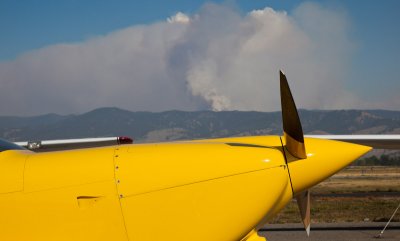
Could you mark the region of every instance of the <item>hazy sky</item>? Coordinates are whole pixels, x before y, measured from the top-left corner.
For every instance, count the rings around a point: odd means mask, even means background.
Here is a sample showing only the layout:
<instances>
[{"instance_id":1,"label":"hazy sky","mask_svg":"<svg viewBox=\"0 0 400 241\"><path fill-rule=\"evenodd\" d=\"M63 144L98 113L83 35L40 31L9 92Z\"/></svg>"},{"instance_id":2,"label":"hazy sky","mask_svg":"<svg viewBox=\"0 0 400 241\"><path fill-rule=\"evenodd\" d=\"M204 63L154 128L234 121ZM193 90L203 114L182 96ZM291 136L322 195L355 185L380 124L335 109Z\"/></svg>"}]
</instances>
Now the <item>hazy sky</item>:
<instances>
[{"instance_id":1,"label":"hazy sky","mask_svg":"<svg viewBox=\"0 0 400 241\"><path fill-rule=\"evenodd\" d=\"M133 1L80 0L58 1L22 1L1 0L0 6L0 115L34 115L52 112L63 114L86 112L98 107L113 106L134 111L159 111L175 109L188 110L248 110L273 111L280 110L278 76L278 70L282 68L287 75L298 107L316 109L370 109L375 108L400 110L400 78L397 72L400 67L400 1L343 1L199 1L150 1L146 3Z\"/></svg>"}]
</instances>

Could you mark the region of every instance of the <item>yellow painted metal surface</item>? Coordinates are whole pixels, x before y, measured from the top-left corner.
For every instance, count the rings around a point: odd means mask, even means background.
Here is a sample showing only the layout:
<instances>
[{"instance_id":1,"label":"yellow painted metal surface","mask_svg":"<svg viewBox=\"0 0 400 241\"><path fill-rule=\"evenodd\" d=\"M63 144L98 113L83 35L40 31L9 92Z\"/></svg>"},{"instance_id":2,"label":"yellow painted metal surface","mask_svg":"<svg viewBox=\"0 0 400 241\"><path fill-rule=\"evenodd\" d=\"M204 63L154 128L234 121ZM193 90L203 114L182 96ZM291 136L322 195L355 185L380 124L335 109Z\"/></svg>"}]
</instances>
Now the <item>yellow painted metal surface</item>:
<instances>
[{"instance_id":1,"label":"yellow painted metal surface","mask_svg":"<svg viewBox=\"0 0 400 241\"><path fill-rule=\"evenodd\" d=\"M299 160L293 157L287 152L286 152L293 189L295 195L311 187L328 178L335 173L339 171L364 154L372 149L369 147L360 145L337 141L309 138L305 138L305 143L307 155L307 159L301 159Z\"/></svg>"},{"instance_id":2,"label":"yellow painted metal surface","mask_svg":"<svg viewBox=\"0 0 400 241\"><path fill-rule=\"evenodd\" d=\"M21 192L12 194L0 195L1 218L0 219L0 240L15 241L27 240L32 241L68 241L72 240L77 241L102 240L125 241L127 240L123 219L118 198L115 187L115 183L112 181L95 183L28 193ZM81 203L86 201L77 199L82 196L91 197L99 197L97 201L89 200L85 200L92 203Z\"/></svg>"},{"instance_id":3,"label":"yellow painted metal surface","mask_svg":"<svg viewBox=\"0 0 400 241\"><path fill-rule=\"evenodd\" d=\"M267 240L263 237L259 236L256 230L252 230L245 238L240 241L265 241Z\"/></svg>"},{"instance_id":4,"label":"yellow painted metal surface","mask_svg":"<svg viewBox=\"0 0 400 241\"><path fill-rule=\"evenodd\" d=\"M287 172L283 166L214 179L148 193L122 198L121 202L128 232L129 239L144 241L165 240L218 241L239 240L252 230L263 218L266 213L276 205L282 192L289 188Z\"/></svg>"},{"instance_id":5,"label":"yellow painted metal surface","mask_svg":"<svg viewBox=\"0 0 400 241\"><path fill-rule=\"evenodd\" d=\"M168 188L185 185L212 179L226 177L239 174L278 166L285 165L285 160L281 152L277 149L252 147L232 146L221 143L172 143L168 144L159 144L137 145L120 147L116 152L115 162L118 167L116 170L116 176L119 181L118 185L120 194L125 197Z\"/></svg>"},{"instance_id":6,"label":"yellow painted metal surface","mask_svg":"<svg viewBox=\"0 0 400 241\"><path fill-rule=\"evenodd\" d=\"M113 160L114 152L114 148L106 147L108 148L97 148L67 151L44 153L40 153L30 156L26 162L25 173L25 192L30 192L72 186L105 181L114 181L114 165Z\"/></svg>"},{"instance_id":7,"label":"yellow painted metal surface","mask_svg":"<svg viewBox=\"0 0 400 241\"><path fill-rule=\"evenodd\" d=\"M292 185L295 194L312 186L333 174L367 151L368 147L333 141L306 138L305 141L308 158L299 160L286 153L289 164L286 166L280 137L240 137L157 144L129 145L36 154L18 150L0 152L0 240L81 240L146 241L161 240L168 241L191 240L224 241L249 239L258 239L256 232L263 224L279 212L293 198Z\"/></svg>"},{"instance_id":8,"label":"yellow painted metal surface","mask_svg":"<svg viewBox=\"0 0 400 241\"><path fill-rule=\"evenodd\" d=\"M255 225L255 230L258 230L262 228L266 223L272 219L292 200L293 196L290 179L288 178L287 188L283 192L276 196L277 200L277 201L268 211L264 217L261 222L260 221L256 227Z\"/></svg>"},{"instance_id":9,"label":"yellow painted metal surface","mask_svg":"<svg viewBox=\"0 0 400 241\"><path fill-rule=\"evenodd\" d=\"M0 240L128 240L128 234L131 240L154 240L150 233L157 228L161 230L159 239L168 240L186 240L192 233L191 227L199 225L207 229L197 240L231 240L243 237L264 220L270 210L274 209L290 189L290 184L282 152L276 148L233 146L216 141L210 143L184 143L132 145L35 154L21 151L6 151L0 154L4 159L2 172L10 171L14 174L3 175L4 186L13 191L0 194L1 226ZM232 227L236 230L230 234L220 231ZM12 184L6 182L10 177L14 178Z\"/></svg>"},{"instance_id":10,"label":"yellow painted metal surface","mask_svg":"<svg viewBox=\"0 0 400 241\"><path fill-rule=\"evenodd\" d=\"M49 240L111 240L126 241L127 237L115 182L113 158L114 148L100 148L74 151L37 154L31 154L26 156L24 187L17 192L0 195L0 240L36 240L40 241ZM6 151L0 154L6 154L11 157L25 154L19 151ZM17 157L9 160L20 161ZM1 168L1 174L7 171Z\"/></svg>"},{"instance_id":11,"label":"yellow painted metal surface","mask_svg":"<svg viewBox=\"0 0 400 241\"><path fill-rule=\"evenodd\" d=\"M206 142L207 143L241 143L257 145L263 146L267 146L281 148L282 146L281 140L279 136L246 136L242 137L231 137L223 138L207 139L197 140L187 141L189 142L198 143L196 142L202 143Z\"/></svg>"},{"instance_id":12,"label":"yellow painted metal surface","mask_svg":"<svg viewBox=\"0 0 400 241\"><path fill-rule=\"evenodd\" d=\"M22 191L23 187L23 178L25 162L30 152L26 151L26 152L17 151L19 152L11 151L0 152L0 195L3 193L8 193L13 192Z\"/></svg>"},{"instance_id":13,"label":"yellow painted metal surface","mask_svg":"<svg viewBox=\"0 0 400 241\"><path fill-rule=\"evenodd\" d=\"M226 140L215 141L211 141L123 146L117 149L115 156L116 175L122 207L130 240L155 240L159 239L168 240L168 236L173 240L234 240L240 237L244 237L251 229L264 220L270 210L274 209L283 200L286 204L291 198L291 188L283 155L279 149L247 146L233 146L222 143ZM201 227L202 231L193 235L192 227ZM228 232L221 231L227 229L232 230Z\"/></svg>"}]
</instances>

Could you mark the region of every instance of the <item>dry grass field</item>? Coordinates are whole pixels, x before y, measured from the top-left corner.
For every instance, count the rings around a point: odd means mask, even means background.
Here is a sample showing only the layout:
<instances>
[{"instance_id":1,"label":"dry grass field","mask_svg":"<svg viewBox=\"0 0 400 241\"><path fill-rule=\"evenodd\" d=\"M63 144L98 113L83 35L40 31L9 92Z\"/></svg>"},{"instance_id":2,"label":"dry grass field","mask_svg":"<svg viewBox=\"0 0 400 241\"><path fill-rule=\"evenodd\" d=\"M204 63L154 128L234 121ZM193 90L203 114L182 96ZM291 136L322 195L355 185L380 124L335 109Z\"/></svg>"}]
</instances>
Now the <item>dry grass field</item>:
<instances>
[{"instance_id":1,"label":"dry grass field","mask_svg":"<svg viewBox=\"0 0 400 241\"><path fill-rule=\"evenodd\" d=\"M354 193L377 192L400 192L400 167L367 166L352 166L345 169L333 176L329 179L321 183L312 189L312 192L316 194L339 193Z\"/></svg>"},{"instance_id":2,"label":"dry grass field","mask_svg":"<svg viewBox=\"0 0 400 241\"><path fill-rule=\"evenodd\" d=\"M379 166L369 167L352 166L345 169L324 182L318 185L311 190L312 196L312 204L311 208L312 222L358 222L362 221L367 222L380 221L384 221L388 220L400 202L400 167L383 167ZM296 202L292 201L271 223L286 223L301 222L299 213ZM397 213L393 221L400 221L400 213Z\"/></svg>"}]
</instances>

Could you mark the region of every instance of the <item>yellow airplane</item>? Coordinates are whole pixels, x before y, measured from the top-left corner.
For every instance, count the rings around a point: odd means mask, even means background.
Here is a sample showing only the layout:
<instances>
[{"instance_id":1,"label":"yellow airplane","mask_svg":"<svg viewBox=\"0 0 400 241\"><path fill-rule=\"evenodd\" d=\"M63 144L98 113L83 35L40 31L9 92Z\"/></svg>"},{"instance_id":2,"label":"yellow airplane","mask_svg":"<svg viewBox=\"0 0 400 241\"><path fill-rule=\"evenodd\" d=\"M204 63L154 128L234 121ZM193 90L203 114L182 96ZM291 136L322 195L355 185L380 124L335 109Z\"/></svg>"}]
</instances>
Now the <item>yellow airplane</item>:
<instances>
[{"instance_id":1,"label":"yellow airplane","mask_svg":"<svg viewBox=\"0 0 400 241\"><path fill-rule=\"evenodd\" d=\"M285 76L281 71L280 76L283 125L284 136L258 136L147 144L124 144L131 140L122 138L121 145L36 153L8 141L0 142L0 240L29 240L33 241L78 240L149 241L161 240L168 241L246 241L266 240L256 232L279 212L293 197L298 200L300 211L306 230L310 230L310 188L337 172L371 149L366 146L337 141L304 137L297 110ZM114 140L105 139L104 144Z\"/></svg>"}]
</instances>

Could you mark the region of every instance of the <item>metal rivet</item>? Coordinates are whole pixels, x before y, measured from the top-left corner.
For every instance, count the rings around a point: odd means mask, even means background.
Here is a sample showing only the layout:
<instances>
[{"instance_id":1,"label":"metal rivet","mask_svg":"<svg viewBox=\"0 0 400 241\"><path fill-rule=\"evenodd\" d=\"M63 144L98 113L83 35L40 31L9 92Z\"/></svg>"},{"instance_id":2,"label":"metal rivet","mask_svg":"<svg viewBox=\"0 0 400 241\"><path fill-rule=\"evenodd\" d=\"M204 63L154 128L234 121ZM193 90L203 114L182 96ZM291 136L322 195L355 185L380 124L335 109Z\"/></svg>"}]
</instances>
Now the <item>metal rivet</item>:
<instances>
[{"instance_id":1,"label":"metal rivet","mask_svg":"<svg viewBox=\"0 0 400 241\"><path fill-rule=\"evenodd\" d=\"M123 196L124 195L120 194L120 198L123 198Z\"/></svg>"},{"instance_id":2,"label":"metal rivet","mask_svg":"<svg viewBox=\"0 0 400 241\"><path fill-rule=\"evenodd\" d=\"M120 157L117 155L115 155L115 157Z\"/></svg>"},{"instance_id":3,"label":"metal rivet","mask_svg":"<svg viewBox=\"0 0 400 241\"><path fill-rule=\"evenodd\" d=\"M117 180L117 183L120 183L120 180Z\"/></svg>"},{"instance_id":4,"label":"metal rivet","mask_svg":"<svg viewBox=\"0 0 400 241\"><path fill-rule=\"evenodd\" d=\"M114 167L117 169L119 169L119 166Z\"/></svg>"}]
</instances>

